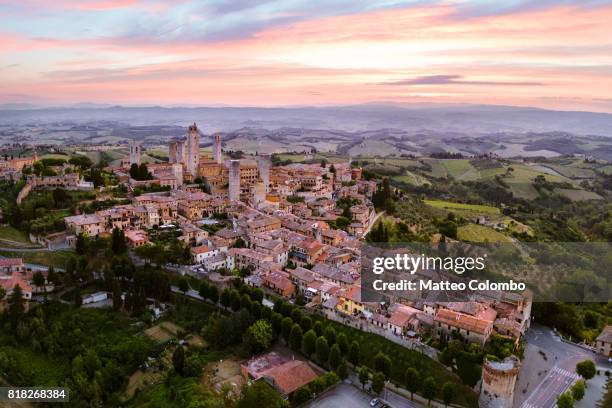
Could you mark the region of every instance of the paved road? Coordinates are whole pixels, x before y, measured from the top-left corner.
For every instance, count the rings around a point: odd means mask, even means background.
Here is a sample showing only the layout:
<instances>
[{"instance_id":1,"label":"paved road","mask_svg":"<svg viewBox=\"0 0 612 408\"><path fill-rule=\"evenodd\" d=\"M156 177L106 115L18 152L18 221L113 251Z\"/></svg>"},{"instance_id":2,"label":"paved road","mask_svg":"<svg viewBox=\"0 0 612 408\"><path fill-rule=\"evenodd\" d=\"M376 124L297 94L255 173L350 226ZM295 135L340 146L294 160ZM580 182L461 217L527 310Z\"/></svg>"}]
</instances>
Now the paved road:
<instances>
[{"instance_id":1,"label":"paved road","mask_svg":"<svg viewBox=\"0 0 612 408\"><path fill-rule=\"evenodd\" d=\"M344 384L340 384L318 397L309 403L305 405L305 408L338 408L342 407L355 408L370 408L369 402L371 401L372 397L352 385Z\"/></svg>"},{"instance_id":2,"label":"paved road","mask_svg":"<svg viewBox=\"0 0 612 408\"><path fill-rule=\"evenodd\" d=\"M514 406L522 408L556 408L556 399L558 395L566 391L579 377L575 372L575 363L588 359L594 360L598 366L605 367L609 364L604 358L575 345L564 342L549 328L534 324L526 335L527 347L525 357L515 392Z\"/></svg>"}]
</instances>

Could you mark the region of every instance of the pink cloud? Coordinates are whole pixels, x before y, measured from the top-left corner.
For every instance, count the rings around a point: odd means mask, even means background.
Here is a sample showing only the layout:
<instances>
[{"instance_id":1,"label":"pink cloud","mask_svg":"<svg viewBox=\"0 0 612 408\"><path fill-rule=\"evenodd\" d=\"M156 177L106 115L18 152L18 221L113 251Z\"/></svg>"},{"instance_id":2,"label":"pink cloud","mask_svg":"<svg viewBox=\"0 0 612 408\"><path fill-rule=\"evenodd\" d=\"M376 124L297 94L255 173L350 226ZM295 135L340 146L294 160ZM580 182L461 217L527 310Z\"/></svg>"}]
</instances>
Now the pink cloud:
<instances>
[{"instance_id":1,"label":"pink cloud","mask_svg":"<svg viewBox=\"0 0 612 408\"><path fill-rule=\"evenodd\" d=\"M501 103L549 107L592 106L591 101L607 97L606 90L612 88L609 23L612 19L612 6L590 9L561 7L503 15L460 18L451 3L323 18L265 30L247 39L213 43L202 41L162 41L158 38L99 38L65 39L27 38L9 34L0 35L0 46L15 55L34 59L40 50L55 56L54 62L38 67L36 80L11 83L11 92L57 95L73 100L126 102L260 104L355 103L379 100L490 103ZM90 7L94 10L130 6L134 1L100 0L74 7ZM447 79L435 81L414 80L428 76Z\"/></svg>"}]
</instances>

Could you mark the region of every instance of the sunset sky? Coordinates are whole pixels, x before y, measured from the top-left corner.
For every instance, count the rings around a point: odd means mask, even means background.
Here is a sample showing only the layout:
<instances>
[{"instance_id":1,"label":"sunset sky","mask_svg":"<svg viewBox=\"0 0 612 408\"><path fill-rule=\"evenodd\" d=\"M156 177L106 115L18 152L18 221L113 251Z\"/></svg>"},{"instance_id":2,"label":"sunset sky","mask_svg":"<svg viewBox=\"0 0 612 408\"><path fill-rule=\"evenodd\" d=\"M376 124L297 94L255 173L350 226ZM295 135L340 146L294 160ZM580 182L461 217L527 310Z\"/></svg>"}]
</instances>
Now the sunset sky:
<instances>
[{"instance_id":1,"label":"sunset sky","mask_svg":"<svg viewBox=\"0 0 612 408\"><path fill-rule=\"evenodd\" d=\"M137 105L235 105L266 106L351 104L378 101L402 103L467 103L513 105L612 112L612 1L531 1L509 0L479 1L267 0L196 1L176 0L0 0L0 103L63 104L85 102Z\"/></svg>"}]
</instances>

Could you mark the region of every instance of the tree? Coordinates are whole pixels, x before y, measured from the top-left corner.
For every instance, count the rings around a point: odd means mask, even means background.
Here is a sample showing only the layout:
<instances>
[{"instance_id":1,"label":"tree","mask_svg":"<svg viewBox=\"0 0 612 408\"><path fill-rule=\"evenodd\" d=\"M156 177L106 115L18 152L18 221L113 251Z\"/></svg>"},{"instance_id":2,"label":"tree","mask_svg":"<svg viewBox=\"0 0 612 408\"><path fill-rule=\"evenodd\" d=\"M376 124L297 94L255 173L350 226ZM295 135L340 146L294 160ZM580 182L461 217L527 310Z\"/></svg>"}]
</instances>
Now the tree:
<instances>
[{"instance_id":1,"label":"tree","mask_svg":"<svg viewBox=\"0 0 612 408\"><path fill-rule=\"evenodd\" d=\"M573 408L574 406L574 400L570 392L566 391L558 396L557 399L557 407L560 408Z\"/></svg>"},{"instance_id":2,"label":"tree","mask_svg":"<svg viewBox=\"0 0 612 408\"><path fill-rule=\"evenodd\" d=\"M220 297L220 301L221 305L225 308L228 308L231 304L230 290L227 288L223 290Z\"/></svg>"},{"instance_id":3,"label":"tree","mask_svg":"<svg viewBox=\"0 0 612 408\"><path fill-rule=\"evenodd\" d=\"M389 357L382 352L378 352L374 359L374 369L378 372L382 372L386 378L389 378L391 371L391 361Z\"/></svg>"},{"instance_id":4,"label":"tree","mask_svg":"<svg viewBox=\"0 0 612 408\"><path fill-rule=\"evenodd\" d=\"M304 335L302 339L302 349L304 353L307 357L310 357L315 350L316 341L317 337L315 332L312 329L307 331Z\"/></svg>"},{"instance_id":5,"label":"tree","mask_svg":"<svg viewBox=\"0 0 612 408\"><path fill-rule=\"evenodd\" d=\"M313 326L313 330L314 330L317 336L321 336L323 333L323 326L321 321L316 321Z\"/></svg>"},{"instance_id":6,"label":"tree","mask_svg":"<svg viewBox=\"0 0 612 408\"><path fill-rule=\"evenodd\" d=\"M329 346L326 338L322 336L320 336L316 341L315 347L318 360L322 363L327 361L328 360L329 352Z\"/></svg>"},{"instance_id":7,"label":"tree","mask_svg":"<svg viewBox=\"0 0 612 408\"><path fill-rule=\"evenodd\" d=\"M34 285L38 288L42 287L44 294L44 296L45 302L47 298L46 283L45 279L43 275L40 271L38 271L34 273L33 277L33 281Z\"/></svg>"},{"instance_id":8,"label":"tree","mask_svg":"<svg viewBox=\"0 0 612 408\"><path fill-rule=\"evenodd\" d=\"M240 293L237 290L233 289L230 292L230 301L231 307L233 311L237 311L239 310L241 306L240 301L241 301L240 297Z\"/></svg>"},{"instance_id":9,"label":"tree","mask_svg":"<svg viewBox=\"0 0 612 408\"><path fill-rule=\"evenodd\" d=\"M334 370L339 366L342 361L342 356L340 348L338 344L334 344L331 348L330 350L329 357L329 362L330 368Z\"/></svg>"},{"instance_id":10,"label":"tree","mask_svg":"<svg viewBox=\"0 0 612 408\"><path fill-rule=\"evenodd\" d=\"M2 287L0 287L0 300L1 302L4 298L6 294L6 292L4 288Z\"/></svg>"},{"instance_id":11,"label":"tree","mask_svg":"<svg viewBox=\"0 0 612 408\"><path fill-rule=\"evenodd\" d=\"M595 376L596 372L596 367L593 361L591 360L585 360L576 364L576 372L581 376L587 381Z\"/></svg>"},{"instance_id":12,"label":"tree","mask_svg":"<svg viewBox=\"0 0 612 408\"><path fill-rule=\"evenodd\" d=\"M384 388L385 380L385 374L381 372L377 372L373 375L372 380L372 389L376 394L380 394Z\"/></svg>"},{"instance_id":13,"label":"tree","mask_svg":"<svg viewBox=\"0 0 612 408\"><path fill-rule=\"evenodd\" d=\"M572 396L575 401L579 401L582 400L585 394L585 387L586 385L584 380L578 380L571 388L571 390Z\"/></svg>"},{"instance_id":14,"label":"tree","mask_svg":"<svg viewBox=\"0 0 612 408\"><path fill-rule=\"evenodd\" d=\"M343 360L338 367L337 372L338 376L343 380L347 378L348 376L348 367L345 361Z\"/></svg>"},{"instance_id":15,"label":"tree","mask_svg":"<svg viewBox=\"0 0 612 408\"><path fill-rule=\"evenodd\" d=\"M359 374L359 380L362 385L362 389L364 389L369 379L369 373L367 367L363 366L359 369L358 376Z\"/></svg>"},{"instance_id":16,"label":"tree","mask_svg":"<svg viewBox=\"0 0 612 408\"><path fill-rule=\"evenodd\" d=\"M126 252L127 248L125 238L123 231L115 227L112 232L111 239L111 249L114 255L118 255Z\"/></svg>"},{"instance_id":17,"label":"tree","mask_svg":"<svg viewBox=\"0 0 612 408\"><path fill-rule=\"evenodd\" d=\"M453 383L449 381L449 382L444 383L442 387L442 396L445 406L448 406L451 402L454 396L455 392Z\"/></svg>"},{"instance_id":18,"label":"tree","mask_svg":"<svg viewBox=\"0 0 612 408\"><path fill-rule=\"evenodd\" d=\"M348 355L348 360L355 366L359 365L360 355L360 347L358 342L357 341L353 341L350 346L349 352Z\"/></svg>"},{"instance_id":19,"label":"tree","mask_svg":"<svg viewBox=\"0 0 612 408\"><path fill-rule=\"evenodd\" d=\"M405 376L405 384L406 388L411 394L411 401L413 398L414 393L418 391L420 384L420 377L417 370L413 367L409 367L406 371Z\"/></svg>"},{"instance_id":20,"label":"tree","mask_svg":"<svg viewBox=\"0 0 612 408\"><path fill-rule=\"evenodd\" d=\"M203 299L207 299L209 296L209 291L210 285L207 280L203 280L200 282L199 289L199 294Z\"/></svg>"},{"instance_id":21,"label":"tree","mask_svg":"<svg viewBox=\"0 0 612 408\"><path fill-rule=\"evenodd\" d=\"M312 398L312 393L308 386L306 385L297 389L293 394L291 398L292 406L298 406L306 402Z\"/></svg>"},{"instance_id":22,"label":"tree","mask_svg":"<svg viewBox=\"0 0 612 408\"><path fill-rule=\"evenodd\" d=\"M185 355L183 347L184 346L178 345L174 352L172 356L172 361L174 369L177 373L182 375L183 373L185 362Z\"/></svg>"},{"instance_id":23,"label":"tree","mask_svg":"<svg viewBox=\"0 0 612 408\"><path fill-rule=\"evenodd\" d=\"M241 394L241 399L236 403L236 408L250 408L259 406L263 407L280 408L282 405L282 400L277 392L265 381L254 381L251 385L243 387Z\"/></svg>"},{"instance_id":24,"label":"tree","mask_svg":"<svg viewBox=\"0 0 612 408\"><path fill-rule=\"evenodd\" d=\"M182 277L178 282L178 287L181 292L185 295L189 289L189 284L186 278Z\"/></svg>"},{"instance_id":25,"label":"tree","mask_svg":"<svg viewBox=\"0 0 612 408\"><path fill-rule=\"evenodd\" d=\"M9 297L8 302L8 314L14 326L20 321L25 311L23 295L23 292L20 285L16 284L13 288L12 292Z\"/></svg>"},{"instance_id":26,"label":"tree","mask_svg":"<svg viewBox=\"0 0 612 408\"><path fill-rule=\"evenodd\" d=\"M75 252L79 255L83 255L86 253L87 249L87 242L85 237L81 232L77 237L75 247Z\"/></svg>"},{"instance_id":27,"label":"tree","mask_svg":"<svg viewBox=\"0 0 612 408\"><path fill-rule=\"evenodd\" d=\"M198 355L193 354L185 358L183 369L183 375L189 377L194 377L199 378L202 373L202 363Z\"/></svg>"},{"instance_id":28,"label":"tree","mask_svg":"<svg viewBox=\"0 0 612 408\"><path fill-rule=\"evenodd\" d=\"M337 339L336 337L336 342L338 345L343 356L346 356L349 350L349 345L346 334L342 332L342 333L338 334Z\"/></svg>"},{"instance_id":29,"label":"tree","mask_svg":"<svg viewBox=\"0 0 612 408\"><path fill-rule=\"evenodd\" d=\"M77 287L74 294L74 303L76 307L80 307L83 303L83 299L79 287Z\"/></svg>"},{"instance_id":30,"label":"tree","mask_svg":"<svg viewBox=\"0 0 612 408\"><path fill-rule=\"evenodd\" d=\"M436 383L433 377L428 377L424 380L423 384L422 393L423 397L427 399L430 405L431 401L436 395L437 390Z\"/></svg>"},{"instance_id":31,"label":"tree","mask_svg":"<svg viewBox=\"0 0 612 408\"><path fill-rule=\"evenodd\" d=\"M264 320L259 320L249 327L243 338L243 343L247 351L251 354L256 354L269 348L272 342L273 336L271 324Z\"/></svg>"},{"instance_id":32,"label":"tree","mask_svg":"<svg viewBox=\"0 0 612 408\"><path fill-rule=\"evenodd\" d=\"M311 318L307 316L303 316L300 321L300 325L303 331L307 332L308 331L312 328L312 320Z\"/></svg>"},{"instance_id":33,"label":"tree","mask_svg":"<svg viewBox=\"0 0 612 408\"><path fill-rule=\"evenodd\" d=\"M219 293L218 288L214 285L210 285L208 294L208 298L216 305L219 300Z\"/></svg>"},{"instance_id":34,"label":"tree","mask_svg":"<svg viewBox=\"0 0 612 408\"><path fill-rule=\"evenodd\" d=\"M302 342L302 330L299 324L295 323L294 323L291 329L289 337L289 344L292 349L298 351L300 350Z\"/></svg>"},{"instance_id":35,"label":"tree","mask_svg":"<svg viewBox=\"0 0 612 408\"><path fill-rule=\"evenodd\" d=\"M290 335L293 325L293 320L289 317L284 317L281 322L281 333L283 338L288 345L289 343Z\"/></svg>"},{"instance_id":36,"label":"tree","mask_svg":"<svg viewBox=\"0 0 612 408\"><path fill-rule=\"evenodd\" d=\"M121 290L118 282L114 280L112 284L113 307L114 312L115 311L120 311L123 305L123 301L121 297Z\"/></svg>"},{"instance_id":37,"label":"tree","mask_svg":"<svg viewBox=\"0 0 612 408\"><path fill-rule=\"evenodd\" d=\"M327 340L328 344L330 344L330 345L335 343L336 336L336 332L332 326L330 325L329 325L325 328L324 335L324 336Z\"/></svg>"}]
</instances>

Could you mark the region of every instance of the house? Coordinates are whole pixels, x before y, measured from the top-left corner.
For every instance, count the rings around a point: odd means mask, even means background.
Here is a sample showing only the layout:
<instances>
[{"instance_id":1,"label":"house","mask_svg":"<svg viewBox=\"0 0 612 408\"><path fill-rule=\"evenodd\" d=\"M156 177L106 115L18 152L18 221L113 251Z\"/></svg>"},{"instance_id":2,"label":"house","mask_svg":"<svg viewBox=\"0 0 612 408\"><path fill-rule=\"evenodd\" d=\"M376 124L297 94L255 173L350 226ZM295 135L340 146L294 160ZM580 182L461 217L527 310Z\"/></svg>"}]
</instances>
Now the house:
<instances>
[{"instance_id":1,"label":"house","mask_svg":"<svg viewBox=\"0 0 612 408\"><path fill-rule=\"evenodd\" d=\"M416 315L420 311L414 308L397 303L390 306L390 316L387 321L387 329L391 332L396 335L403 335L407 332L410 327L410 322L414 315Z\"/></svg>"},{"instance_id":2,"label":"house","mask_svg":"<svg viewBox=\"0 0 612 408\"><path fill-rule=\"evenodd\" d=\"M491 334L493 329L493 321L486 320L481 318L458 312L448 309L439 309L434 319L434 335L439 338L446 340L452 339L452 333L456 332L469 342L484 345L487 341Z\"/></svg>"},{"instance_id":3,"label":"house","mask_svg":"<svg viewBox=\"0 0 612 408\"><path fill-rule=\"evenodd\" d=\"M263 281L263 285L276 293L284 298L288 298L292 297L296 290L295 285L291 281L288 276L287 272L278 271L274 271L264 276Z\"/></svg>"},{"instance_id":4,"label":"house","mask_svg":"<svg viewBox=\"0 0 612 408\"><path fill-rule=\"evenodd\" d=\"M129 246L132 248L137 248L147 244L149 242L148 237L146 232L142 230L126 230L124 234Z\"/></svg>"},{"instance_id":5,"label":"house","mask_svg":"<svg viewBox=\"0 0 612 408\"><path fill-rule=\"evenodd\" d=\"M20 273L25 271L26 269L23 262L22 258L0 258L0 276L5 275L9 276L16 272Z\"/></svg>"},{"instance_id":6,"label":"house","mask_svg":"<svg viewBox=\"0 0 612 408\"><path fill-rule=\"evenodd\" d=\"M361 287L356 285L351 285L342 293L338 295L338 301L336 309L344 313L352 315L363 313L364 309L364 305L361 300Z\"/></svg>"},{"instance_id":7,"label":"house","mask_svg":"<svg viewBox=\"0 0 612 408\"><path fill-rule=\"evenodd\" d=\"M202 264L207 259L212 258L219 254L219 250L211 246L205 245L199 245L201 246L192 247L191 252L194 263Z\"/></svg>"},{"instance_id":8,"label":"house","mask_svg":"<svg viewBox=\"0 0 612 408\"><path fill-rule=\"evenodd\" d=\"M80 215L70 216L64 218L67 229L74 233L76 235L82 234L89 237L96 237L107 229L104 220L104 219L95 214L84 214Z\"/></svg>"},{"instance_id":9,"label":"house","mask_svg":"<svg viewBox=\"0 0 612 408\"><path fill-rule=\"evenodd\" d=\"M8 276L0 276L0 286L4 289L5 293L5 297L8 299L12 294L15 287L18 286L21 288L23 294L23 298L27 300L31 299L33 290L31 285L26 281L22 278L22 274L18 272L14 272Z\"/></svg>"},{"instance_id":10,"label":"house","mask_svg":"<svg viewBox=\"0 0 612 408\"><path fill-rule=\"evenodd\" d=\"M606 357L612 357L612 324L604 328L601 333L596 340L596 349L598 353Z\"/></svg>"},{"instance_id":11,"label":"house","mask_svg":"<svg viewBox=\"0 0 612 408\"><path fill-rule=\"evenodd\" d=\"M240 370L246 380L263 380L269 383L283 398L287 399L298 389L308 384L318 377L317 372L312 368L310 364L304 361L292 359L282 356L275 352L271 352L252 359L241 365Z\"/></svg>"},{"instance_id":12,"label":"house","mask_svg":"<svg viewBox=\"0 0 612 408\"><path fill-rule=\"evenodd\" d=\"M300 293L305 294L309 287L316 279L318 275L315 273L307 269L300 267L298 267L292 270L288 270L292 281L296 286Z\"/></svg>"}]
</instances>

